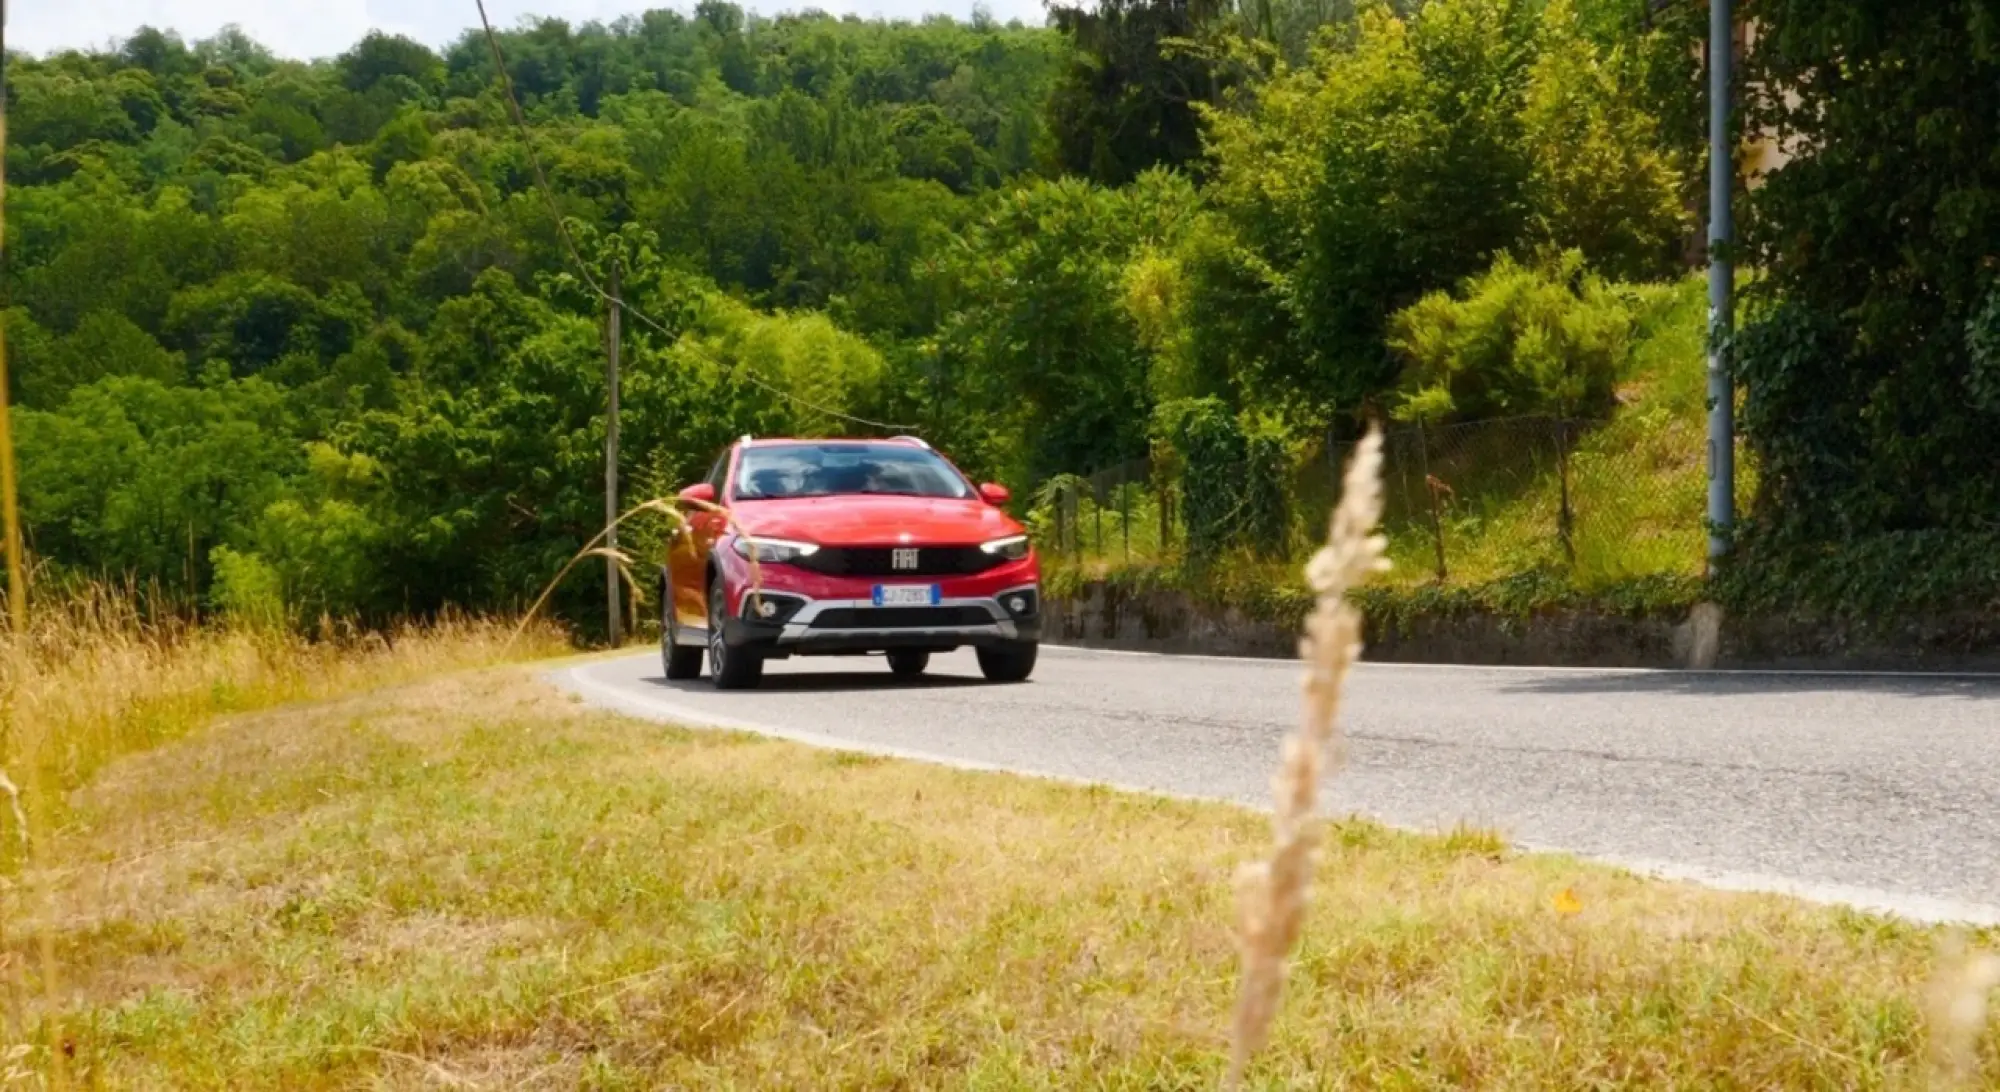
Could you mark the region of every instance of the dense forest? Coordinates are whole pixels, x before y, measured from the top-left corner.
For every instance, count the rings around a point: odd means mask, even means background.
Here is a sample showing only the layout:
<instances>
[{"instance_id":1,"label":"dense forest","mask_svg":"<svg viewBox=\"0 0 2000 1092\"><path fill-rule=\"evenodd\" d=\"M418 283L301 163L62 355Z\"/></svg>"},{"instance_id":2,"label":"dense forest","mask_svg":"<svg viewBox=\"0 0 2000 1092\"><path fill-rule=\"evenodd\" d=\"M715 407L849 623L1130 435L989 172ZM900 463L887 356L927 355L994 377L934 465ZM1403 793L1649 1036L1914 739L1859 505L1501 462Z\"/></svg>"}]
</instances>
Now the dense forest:
<instances>
[{"instance_id":1,"label":"dense forest","mask_svg":"<svg viewBox=\"0 0 2000 1092\"><path fill-rule=\"evenodd\" d=\"M379 34L314 63L280 60L236 32L193 43L141 28L114 51L9 57L5 318L24 519L39 578L126 577L182 603L293 620L521 605L602 525L605 285L616 268L623 298L622 469L629 498L663 495L739 434L914 431L1015 489L1152 452L1265 452L1275 466L1367 415L1429 421L1609 412L1635 285L1682 278L1701 256L1701 5L1620 0L1245 0L1241 5L1135 0L1052 7L1047 27L942 19L896 24L809 13L768 18L706 0L689 13L660 10L602 25L543 20L497 33L506 80L476 25L444 52ZM1969 0L1905 21L1887 3L1763 4L1777 31L1758 39L1750 74L1807 96L1752 96L1760 125L1822 146L1758 190L1748 217L1760 276L1744 329L1745 421L1769 472L1749 538L1797 570L1842 537L1869 541L1875 558L1984 532L1995 508L2000 316L1994 285L1994 57L1982 48L1945 60L1959 31L1998 26ZM596 581L575 580L562 603L578 618L602 599ZM1883 162L1886 145L1931 162L1915 175ZM1934 76L1890 87L1912 65Z\"/></svg>"}]
</instances>

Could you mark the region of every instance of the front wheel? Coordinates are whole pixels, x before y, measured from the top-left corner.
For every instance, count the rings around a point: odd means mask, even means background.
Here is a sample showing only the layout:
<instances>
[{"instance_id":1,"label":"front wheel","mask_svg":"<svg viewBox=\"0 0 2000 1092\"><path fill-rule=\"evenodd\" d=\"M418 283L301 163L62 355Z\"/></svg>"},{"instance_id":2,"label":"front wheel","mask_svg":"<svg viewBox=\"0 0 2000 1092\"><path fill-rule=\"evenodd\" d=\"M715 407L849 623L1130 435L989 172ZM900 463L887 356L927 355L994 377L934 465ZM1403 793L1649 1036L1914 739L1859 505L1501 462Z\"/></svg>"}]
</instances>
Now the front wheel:
<instances>
[{"instance_id":1,"label":"front wheel","mask_svg":"<svg viewBox=\"0 0 2000 1092\"><path fill-rule=\"evenodd\" d=\"M1026 680L1032 672L1036 662L1038 646L1034 643L1020 643L1016 644L976 649L976 654L982 673L988 681L1012 683Z\"/></svg>"},{"instance_id":2,"label":"front wheel","mask_svg":"<svg viewBox=\"0 0 2000 1092\"><path fill-rule=\"evenodd\" d=\"M708 664L712 685L721 690L749 689L756 687L761 680L764 665L762 657L747 649L729 647L725 639L723 622L726 615L726 596L722 576L718 573L711 582L709 591Z\"/></svg>"},{"instance_id":3,"label":"front wheel","mask_svg":"<svg viewBox=\"0 0 2000 1092\"><path fill-rule=\"evenodd\" d=\"M896 677L911 678L922 675L928 666L930 655L927 651L896 650L888 652L886 658L891 671Z\"/></svg>"}]
</instances>

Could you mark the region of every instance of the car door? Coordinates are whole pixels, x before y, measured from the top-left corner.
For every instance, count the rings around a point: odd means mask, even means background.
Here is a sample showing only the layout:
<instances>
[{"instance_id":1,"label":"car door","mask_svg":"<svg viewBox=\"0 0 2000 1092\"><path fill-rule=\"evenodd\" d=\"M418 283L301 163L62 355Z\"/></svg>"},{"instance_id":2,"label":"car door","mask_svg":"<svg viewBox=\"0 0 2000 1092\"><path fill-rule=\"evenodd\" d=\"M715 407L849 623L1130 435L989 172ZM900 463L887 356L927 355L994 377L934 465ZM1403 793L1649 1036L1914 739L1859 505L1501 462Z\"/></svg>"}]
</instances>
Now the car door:
<instances>
[{"instance_id":1,"label":"car door","mask_svg":"<svg viewBox=\"0 0 2000 1092\"><path fill-rule=\"evenodd\" d=\"M716 513L693 505L684 504L679 507L684 521L676 530L669 553L669 573L677 619L684 628L700 630L706 628L706 564L714 545L727 525L725 519ZM719 455L705 480L715 491L718 504L726 504L725 488L734 452L733 445Z\"/></svg>"}]
</instances>

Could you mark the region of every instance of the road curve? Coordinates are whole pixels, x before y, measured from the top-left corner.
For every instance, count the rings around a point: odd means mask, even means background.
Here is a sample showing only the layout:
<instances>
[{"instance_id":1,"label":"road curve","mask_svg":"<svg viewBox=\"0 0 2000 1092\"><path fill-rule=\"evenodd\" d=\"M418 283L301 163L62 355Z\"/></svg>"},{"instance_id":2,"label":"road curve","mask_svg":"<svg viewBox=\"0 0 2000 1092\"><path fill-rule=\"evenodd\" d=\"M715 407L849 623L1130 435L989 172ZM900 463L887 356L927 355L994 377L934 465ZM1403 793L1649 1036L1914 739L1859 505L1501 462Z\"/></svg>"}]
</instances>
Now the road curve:
<instances>
[{"instance_id":1,"label":"road curve","mask_svg":"<svg viewBox=\"0 0 2000 1092\"><path fill-rule=\"evenodd\" d=\"M1465 822L1498 830L1524 848L1555 849L1715 886L1776 891L1924 920L2000 924L2000 679L1362 665L1352 675L1341 715L1350 741L1348 763L1328 784L1329 810L1426 830ZM663 679L657 653L598 659L556 670L554 680L593 702L631 714L690 725L744 729L825 745L1265 806L1279 739L1297 718L1297 666L1282 661L1142 655L1046 647L1033 680L1016 686L983 683L970 652L934 658L930 675L910 683L892 680L880 658L773 662L760 691L724 693Z\"/></svg>"}]
</instances>

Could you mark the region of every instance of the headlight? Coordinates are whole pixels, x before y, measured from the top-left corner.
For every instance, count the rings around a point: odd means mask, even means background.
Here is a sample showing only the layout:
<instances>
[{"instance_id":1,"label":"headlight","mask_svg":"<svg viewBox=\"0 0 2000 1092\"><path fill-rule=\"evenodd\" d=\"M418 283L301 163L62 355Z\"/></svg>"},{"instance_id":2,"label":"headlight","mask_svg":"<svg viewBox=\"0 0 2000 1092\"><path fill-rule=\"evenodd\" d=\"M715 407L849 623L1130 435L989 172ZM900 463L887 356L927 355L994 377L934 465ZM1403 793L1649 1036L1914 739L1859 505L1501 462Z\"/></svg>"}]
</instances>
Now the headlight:
<instances>
[{"instance_id":1,"label":"headlight","mask_svg":"<svg viewBox=\"0 0 2000 1092\"><path fill-rule=\"evenodd\" d=\"M1030 548L1028 535L1022 534L986 542L979 547L984 553L1010 560L1019 560L1027 556Z\"/></svg>"},{"instance_id":2,"label":"headlight","mask_svg":"<svg viewBox=\"0 0 2000 1092\"><path fill-rule=\"evenodd\" d=\"M739 535L733 539L733 549L741 556L747 559L753 559L762 564L786 563L809 556L818 551L819 546L815 544L767 538L749 538Z\"/></svg>"}]
</instances>

